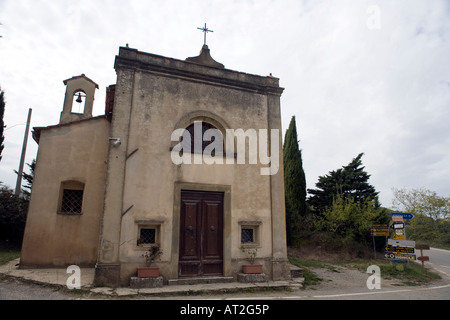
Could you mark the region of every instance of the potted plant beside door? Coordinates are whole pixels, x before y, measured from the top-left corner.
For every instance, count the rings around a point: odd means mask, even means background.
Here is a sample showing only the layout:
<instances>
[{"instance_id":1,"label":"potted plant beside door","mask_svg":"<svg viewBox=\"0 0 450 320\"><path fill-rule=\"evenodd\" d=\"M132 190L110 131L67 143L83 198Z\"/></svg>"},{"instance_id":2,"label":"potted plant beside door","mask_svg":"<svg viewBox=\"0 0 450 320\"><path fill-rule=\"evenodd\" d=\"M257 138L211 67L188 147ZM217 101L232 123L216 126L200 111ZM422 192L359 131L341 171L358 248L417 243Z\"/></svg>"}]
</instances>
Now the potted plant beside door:
<instances>
[{"instance_id":1,"label":"potted plant beside door","mask_svg":"<svg viewBox=\"0 0 450 320\"><path fill-rule=\"evenodd\" d=\"M242 272L245 274L258 274L263 273L263 269L262 264L255 264L255 260L257 255L257 248L249 248L241 247L241 250L247 254L250 264L244 264L242 267Z\"/></svg>"},{"instance_id":2,"label":"potted plant beside door","mask_svg":"<svg viewBox=\"0 0 450 320\"><path fill-rule=\"evenodd\" d=\"M152 244L148 249L142 256L145 258L146 263L146 267L138 267L137 272L138 277L143 278L155 277L159 277L159 267L151 267L151 266L155 259L160 258L163 252L162 252L159 244Z\"/></svg>"}]
</instances>

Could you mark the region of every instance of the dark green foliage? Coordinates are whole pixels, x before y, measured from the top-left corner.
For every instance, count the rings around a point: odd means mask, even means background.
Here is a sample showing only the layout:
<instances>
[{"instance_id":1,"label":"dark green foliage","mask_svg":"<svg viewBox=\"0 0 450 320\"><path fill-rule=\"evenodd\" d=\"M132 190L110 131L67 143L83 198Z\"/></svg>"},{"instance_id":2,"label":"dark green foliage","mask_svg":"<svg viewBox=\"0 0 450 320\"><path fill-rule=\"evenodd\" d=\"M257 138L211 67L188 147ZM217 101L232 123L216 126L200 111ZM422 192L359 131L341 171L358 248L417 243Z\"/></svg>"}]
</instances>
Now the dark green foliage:
<instances>
[{"instance_id":1,"label":"dark green foliage","mask_svg":"<svg viewBox=\"0 0 450 320\"><path fill-rule=\"evenodd\" d=\"M311 195L308 200L309 205L312 207L315 213L320 213L322 212L332 205L334 200L338 194L342 196L344 201L351 200L357 203L364 203L364 201L371 200L375 201L375 204L378 208L378 192L376 192L374 187L368 183L370 175L365 172L361 160L363 153L361 153L347 165L337 170L329 172L329 174L324 176L320 176L319 180L316 184L316 189L308 189L308 193Z\"/></svg>"},{"instance_id":2,"label":"dark green foliage","mask_svg":"<svg viewBox=\"0 0 450 320\"><path fill-rule=\"evenodd\" d=\"M378 193L373 186L368 183L370 175L365 172L361 160L363 153L361 153L347 165L324 176L320 177L315 189L308 189L310 196L308 200L312 213L313 227L311 231L312 239L325 249L334 250L339 250L352 248L362 254L366 251L367 247L372 246L372 238L370 234L370 227L375 224L387 224L390 219L390 210L380 207L378 200ZM376 247L380 249L384 243L376 243Z\"/></svg>"},{"instance_id":3,"label":"dark green foliage","mask_svg":"<svg viewBox=\"0 0 450 320\"><path fill-rule=\"evenodd\" d=\"M23 178L27 183L22 190L22 195L16 196L12 190L4 186L0 186L0 243L7 243L11 245L20 247L23 238L27 214L35 167L36 163L34 158L31 164L27 164L30 169L30 174L23 173Z\"/></svg>"},{"instance_id":4,"label":"dark green foliage","mask_svg":"<svg viewBox=\"0 0 450 320\"><path fill-rule=\"evenodd\" d=\"M34 175L35 168L36 164L36 160L34 158L31 163L31 164L26 163L30 170L30 174L23 172L22 174L22 178L26 183L23 187L22 189L23 197L28 200L30 199L32 186ZM18 174L17 170L14 170L15 173Z\"/></svg>"},{"instance_id":5,"label":"dark green foliage","mask_svg":"<svg viewBox=\"0 0 450 320\"><path fill-rule=\"evenodd\" d=\"M315 224L316 231L326 233L332 235L335 245L339 243L346 244L357 243L365 245L369 245L372 241L370 234L370 228L375 224L386 224L389 220L389 214L386 209L377 207L374 200L366 199L362 201L356 201L352 198L345 199L341 193L333 201L332 205L328 207L323 211L321 216L316 217Z\"/></svg>"},{"instance_id":6,"label":"dark green foliage","mask_svg":"<svg viewBox=\"0 0 450 320\"><path fill-rule=\"evenodd\" d=\"M20 244L22 241L25 225L28 206L28 201L21 197L14 195L14 191L2 186L0 190L0 242L7 242L13 244Z\"/></svg>"},{"instance_id":7,"label":"dark green foliage","mask_svg":"<svg viewBox=\"0 0 450 320\"><path fill-rule=\"evenodd\" d=\"M2 158L2 152L4 148L4 128L6 127L3 120L5 111L4 91L1 91L1 88L0 91L0 162Z\"/></svg>"},{"instance_id":8,"label":"dark green foliage","mask_svg":"<svg viewBox=\"0 0 450 320\"><path fill-rule=\"evenodd\" d=\"M298 237L299 230L302 218L306 215L306 183L305 174L303 168L301 150L299 149L297 132L296 127L295 116L293 116L290 123L288 130L286 131L283 149L284 179L285 185L286 226L287 234L287 241L289 245L293 242L295 237Z\"/></svg>"}]
</instances>

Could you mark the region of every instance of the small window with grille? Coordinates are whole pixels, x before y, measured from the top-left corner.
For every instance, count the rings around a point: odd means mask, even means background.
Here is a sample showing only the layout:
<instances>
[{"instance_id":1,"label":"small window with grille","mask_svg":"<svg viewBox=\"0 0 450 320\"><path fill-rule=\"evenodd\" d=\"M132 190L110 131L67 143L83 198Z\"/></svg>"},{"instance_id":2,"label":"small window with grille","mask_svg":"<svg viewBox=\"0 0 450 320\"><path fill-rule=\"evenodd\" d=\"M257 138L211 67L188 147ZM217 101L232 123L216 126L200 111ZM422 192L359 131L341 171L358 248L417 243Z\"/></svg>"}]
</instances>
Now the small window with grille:
<instances>
[{"instance_id":1,"label":"small window with grille","mask_svg":"<svg viewBox=\"0 0 450 320\"><path fill-rule=\"evenodd\" d=\"M256 247L260 245L260 227L262 223L259 221L239 221L240 229L240 242L243 247Z\"/></svg>"},{"instance_id":2,"label":"small window with grille","mask_svg":"<svg viewBox=\"0 0 450 320\"><path fill-rule=\"evenodd\" d=\"M241 231L241 243L254 243L254 229L252 228L242 228Z\"/></svg>"},{"instance_id":3,"label":"small window with grille","mask_svg":"<svg viewBox=\"0 0 450 320\"><path fill-rule=\"evenodd\" d=\"M66 214L73 215L82 214L83 203L84 189L84 184L80 182L74 181L63 181L61 185L58 209L58 213L62 214Z\"/></svg>"},{"instance_id":4,"label":"small window with grille","mask_svg":"<svg viewBox=\"0 0 450 320\"><path fill-rule=\"evenodd\" d=\"M76 190L64 189L63 191L63 195L61 207L61 212L65 213L74 214L82 214L82 210L83 190Z\"/></svg>"},{"instance_id":5,"label":"small window with grille","mask_svg":"<svg viewBox=\"0 0 450 320\"><path fill-rule=\"evenodd\" d=\"M156 229L154 228L141 228L139 233L138 244L138 245L155 244L156 242Z\"/></svg>"},{"instance_id":6,"label":"small window with grille","mask_svg":"<svg viewBox=\"0 0 450 320\"><path fill-rule=\"evenodd\" d=\"M161 221L141 220L137 220L136 223L136 233L137 239L136 244L139 249L144 249L154 244L161 244Z\"/></svg>"}]
</instances>

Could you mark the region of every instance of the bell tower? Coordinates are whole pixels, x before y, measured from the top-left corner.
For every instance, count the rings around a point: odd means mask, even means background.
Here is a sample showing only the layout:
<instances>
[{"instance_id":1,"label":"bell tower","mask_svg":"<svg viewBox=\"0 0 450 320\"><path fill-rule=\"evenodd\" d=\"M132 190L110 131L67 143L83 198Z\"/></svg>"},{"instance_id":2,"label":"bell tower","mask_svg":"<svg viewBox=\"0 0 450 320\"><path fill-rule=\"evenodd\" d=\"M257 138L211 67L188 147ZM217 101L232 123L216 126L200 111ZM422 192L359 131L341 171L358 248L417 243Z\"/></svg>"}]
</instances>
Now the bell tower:
<instances>
[{"instance_id":1,"label":"bell tower","mask_svg":"<svg viewBox=\"0 0 450 320\"><path fill-rule=\"evenodd\" d=\"M95 93L95 89L100 88L97 84L83 74L79 75L63 81L66 86L66 90L64 102L63 111L61 112L60 123L61 124L84 119L92 117L92 112Z\"/></svg>"}]
</instances>

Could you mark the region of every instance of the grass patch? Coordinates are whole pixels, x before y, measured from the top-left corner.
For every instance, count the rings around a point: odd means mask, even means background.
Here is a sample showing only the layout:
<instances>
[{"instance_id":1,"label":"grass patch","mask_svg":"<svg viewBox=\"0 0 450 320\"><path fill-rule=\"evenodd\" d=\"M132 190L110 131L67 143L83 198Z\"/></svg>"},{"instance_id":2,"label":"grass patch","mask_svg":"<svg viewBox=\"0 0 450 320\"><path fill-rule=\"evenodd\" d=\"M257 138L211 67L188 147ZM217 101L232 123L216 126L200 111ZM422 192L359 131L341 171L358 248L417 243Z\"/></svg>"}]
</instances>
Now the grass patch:
<instances>
[{"instance_id":1,"label":"grass patch","mask_svg":"<svg viewBox=\"0 0 450 320\"><path fill-rule=\"evenodd\" d=\"M306 268L304 268L303 271L304 280L303 287L304 288L307 286L312 286L320 283L323 279L318 277L315 273Z\"/></svg>"},{"instance_id":2,"label":"grass patch","mask_svg":"<svg viewBox=\"0 0 450 320\"><path fill-rule=\"evenodd\" d=\"M302 259L296 255L290 255L289 258L290 263L303 269L304 280L304 287L318 284L323 280L316 275L311 269L318 268L324 268L334 272L339 272L338 267L351 268L355 268L359 270L363 273L366 273L368 266L375 265L381 268L380 269L382 279L391 280L399 280L399 285L410 286L415 286L422 285L441 278L439 275L427 268L423 270L421 264L415 262L403 263L395 263L391 261L379 259L354 259L342 261L336 260L330 261L310 260Z\"/></svg>"},{"instance_id":3,"label":"grass patch","mask_svg":"<svg viewBox=\"0 0 450 320\"><path fill-rule=\"evenodd\" d=\"M335 263L331 263L326 261L310 260L301 259L298 257L292 256L288 256L289 260L292 264L301 268L322 268L327 269L333 272L339 272L337 268Z\"/></svg>"},{"instance_id":4,"label":"grass patch","mask_svg":"<svg viewBox=\"0 0 450 320\"><path fill-rule=\"evenodd\" d=\"M13 245L2 243L0 243L0 265L8 262L12 260L16 259L20 257L20 247Z\"/></svg>"},{"instance_id":5,"label":"grass patch","mask_svg":"<svg viewBox=\"0 0 450 320\"><path fill-rule=\"evenodd\" d=\"M367 268L371 265L376 265L380 267L381 277L385 279L395 279L401 281L405 285L419 285L427 283L434 280L440 279L441 277L427 268L422 269L422 265L415 262L403 263L396 263L386 260L357 260L349 262L343 262L339 265L356 268L362 272L366 272Z\"/></svg>"},{"instance_id":6,"label":"grass patch","mask_svg":"<svg viewBox=\"0 0 450 320\"><path fill-rule=\"evenodd\" d=\"M304 280L303 287L304 288L320 283L323 279L319 277L313 272L308 268L326 268L330 265L328 264L320 261L306 260L301 259L297 257L291 256L289 256L289 259L290 263L298 267L302 268Z\"/></svg>"}]
</instances>

